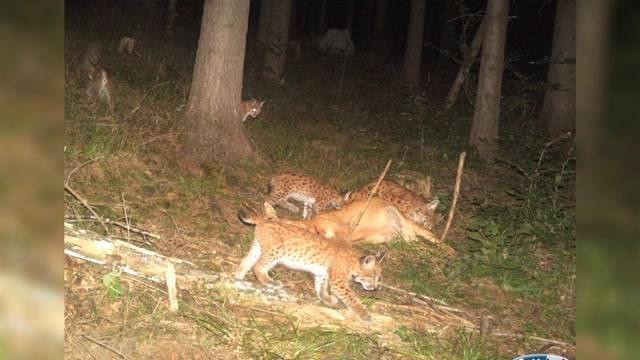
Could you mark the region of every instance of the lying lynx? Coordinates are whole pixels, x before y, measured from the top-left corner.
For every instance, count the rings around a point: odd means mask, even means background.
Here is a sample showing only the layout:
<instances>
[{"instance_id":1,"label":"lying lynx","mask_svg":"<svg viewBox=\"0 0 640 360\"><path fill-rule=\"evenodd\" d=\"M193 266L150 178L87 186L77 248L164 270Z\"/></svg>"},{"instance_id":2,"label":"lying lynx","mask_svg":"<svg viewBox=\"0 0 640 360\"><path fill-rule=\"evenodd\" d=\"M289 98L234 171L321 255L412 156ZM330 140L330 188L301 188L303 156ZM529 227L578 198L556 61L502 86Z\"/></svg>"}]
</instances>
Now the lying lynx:
<instances>
[{"instance_id":1,"label":"lying lynx","mask_svg":"<svg viewBox=\"0 0 640 360\"><path fill-rule=\"evenodd\" d=\"M304 219L309 219L313 213L318 213L333 208L338 208L344 204L342 196L334 189L329 185L313 178L302 174L290 172L285 172L273 177L270 181L269 195L267 201L272 205L280 205L288 210L296 213L300 210L288 201L290 199L303 202L304 206L302 215Z\"/></svg>"},{"instance_id":2,"label":"lying lynx","mask_svg":"<svg viewBox=\"0 0 640 360\"><path fill-rule=\"evenodd\" d=\"M339 299L364 322L371 322L371 316L350 287L351 280L357 282L366 290L374 290L379 288L381 279L381 265L384 255L373 255L363 256L345 243L327 241L300 227L280 221L276 216L273 207L265 202L265 213L264 217L249 216L241 210L238 215L244 223L255 225L254 240L248 253L241 262L235 274L236 280L243 280L251 268L259 282L268 286L279 287L283 285L273 280L268 273L274 266L281 264L289 268L312 273L315 278L315 291L322 302L329 306L336 306Z\"/></svg>"},{"instance_id":3,"label":"lying lynx","mask_svg":"<svg viewBox=\"0 0 640 360\"><path fill-rule=\"evenodd\" d=\"M428 203L419 195L412 191L392 181L385 180L380 183L376 196L388 202L397 208L400 212L414 221L428 229L432 229L438 220L438 215L435 213L440 200L434 200ZM366 200L370 192L374 187L376 183L374 182L358 190L345 195L345 201Z\"/></svg>"},{"instance_id":4,"label":"lying lynx","mask_svg":"<svg viewBox=\"0 0 640 360\"><path fill-rule=\"evenodd\" d=\"M404 216L399 210L389 203L374 196L355 229L351 233L351 227L366 205L366 201L360 200L352 202L341 209L321 214L307 221L289 221L289 223L298 225L309 231L315 232L325 238L332 239L347 240L352 243L356 242L371 243L375 244L388 242L397 236L401 236L406 241L414 241L420 236L433 243L440 244L440 240L430 231Z\"/></svg>"}]
</instances>

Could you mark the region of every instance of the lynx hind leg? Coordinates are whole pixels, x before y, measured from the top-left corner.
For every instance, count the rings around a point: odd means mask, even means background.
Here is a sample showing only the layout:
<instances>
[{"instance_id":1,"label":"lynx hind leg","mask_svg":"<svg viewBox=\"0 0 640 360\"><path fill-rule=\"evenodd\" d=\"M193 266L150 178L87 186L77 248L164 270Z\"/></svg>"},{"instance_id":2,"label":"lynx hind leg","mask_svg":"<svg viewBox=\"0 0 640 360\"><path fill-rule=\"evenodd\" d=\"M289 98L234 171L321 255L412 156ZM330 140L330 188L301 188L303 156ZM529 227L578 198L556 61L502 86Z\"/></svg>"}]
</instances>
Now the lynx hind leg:
<instances>
[{"instance_id":1,"label":"lynx hind leg","mask_svg":"<svg viewBox=\"0 0 640 360\"><path fill-rule=\"evenodd\" d=\"M261 257L262 253L261 247L258 241L254 240L250 249L246 256L242 260L237 269L234 278L237 280L244 280L248 271L252 269L257 262L260 257Z\"/></svg>"},{"instance_id":2,"label":"lynx hind leg","mask_svg":"<svg viewBox=\"0 0 640 360\"><path fill-rule=\"evenodd\" d=\"M352 311L356 314L359 319L365 323L371 323L371 316L369 312L352 290L348 281L343 281L331 284L331 289L332 293L336 295L338 299L348 307Z\"/></svg>"},{"instance_id":3,"label":"lynx hind leg","mask_svg":"<svg viewBox=\"0 0 640 360\"><path fill-rule=\"evenodd\" d=\"M260 283L266 286L274 288L282 288L283 284L279 281L276 281L271 278L268 273L276 264L277 262L268 256L262 256L258 260L253 267L254 274Z\"/></svg>"},{"instance_id":4,"label":"lynx hind leg","mask_svg":"<svg viewBox=\"0 0 640 360\"><path fill-rule=\"evenodd\" d=\"M328 284L328 280L326 276L321 276L315 275L315 289L316 293L321 301L326 305L332 307L336 306L338 303L338 298L330 294L329 293Z\"/></svg>"}]
</instances>

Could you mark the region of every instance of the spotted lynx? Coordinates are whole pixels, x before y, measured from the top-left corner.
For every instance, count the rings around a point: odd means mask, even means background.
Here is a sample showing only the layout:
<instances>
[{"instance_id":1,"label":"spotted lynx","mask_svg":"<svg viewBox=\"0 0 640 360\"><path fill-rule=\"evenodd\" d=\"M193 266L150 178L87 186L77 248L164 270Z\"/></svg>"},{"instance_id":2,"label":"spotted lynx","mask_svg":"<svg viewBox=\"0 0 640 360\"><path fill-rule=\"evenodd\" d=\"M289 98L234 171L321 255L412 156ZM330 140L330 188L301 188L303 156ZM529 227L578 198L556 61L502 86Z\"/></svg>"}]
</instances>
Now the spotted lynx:
<instances>
[{"instance_id":1,"label":"spotted lynx","mask_svg":"<svg viewBox=\"0 0 640 360\"><path fill-rule=\"evenodd\" d=\"M392 181L385 180L381 182L376 195L394 206L404 215L408 217L412 220L428 229L432 229L440 217L435 212L440 200L434 200L428 203L419 195L412 191ZM373 182L358 190L345 195L345 201L349 202L359 200L366 200L370 192L374 187L377 182Z\"/></svg>"},{"instance_id":2,"label":"spotted lynx","mask_svg":"<svg viewBox=\"0 0 640 360\"><path fill-rule=\"evenodd\" d=\"M269 203L264 203L265 216L261 217L248 215L241 210L238 215L243 222L255 226L254 239L250 249L239 265L235 275L236 281L242 281L251 268L258 281L266 286L281 287L281 283L273 280L268 273L274 266L280 264L292 269L311 273L314 277L316 294L324 304L334 307L340 300L364 322L370 322L372 317L351 288L351 281L358 283L366 290L374 290L379 288L381 279L381 265L384 255L371 255L363 256L347 244L336 241L328 241L300 227L280 221Z\"/></svg>"},{"instance_id":3,"label":"spotted lynx","mask_svg":"<svg viewBox=\"0 0 640 360\"><path fill-rule=\"evenodd\" d=\"M246 101L242 101L240 106L240 110L242 115L242 122L245 122L248 117L257 118L261 112L262 107L266 101L259 101L254 98Z\"/></svg>"},{"instance_id":4,"label":"spotted lynx","mask_svg":"<svg viewBox=\"0 0 640 360\"><path fill-rule=\"evenodd\" d=\"M333 188L329 185L313 178L302 174L290 172L285 172L271 178L269 188L269 195L267 200L272 206L279 205L292 212L298 213L299 209L288 201L290 199L304 203L302 215L304 219L309 219L314 212L317 213L333 208L340 208L344 202L342 196Z\"/></svg>"}]
</instances>

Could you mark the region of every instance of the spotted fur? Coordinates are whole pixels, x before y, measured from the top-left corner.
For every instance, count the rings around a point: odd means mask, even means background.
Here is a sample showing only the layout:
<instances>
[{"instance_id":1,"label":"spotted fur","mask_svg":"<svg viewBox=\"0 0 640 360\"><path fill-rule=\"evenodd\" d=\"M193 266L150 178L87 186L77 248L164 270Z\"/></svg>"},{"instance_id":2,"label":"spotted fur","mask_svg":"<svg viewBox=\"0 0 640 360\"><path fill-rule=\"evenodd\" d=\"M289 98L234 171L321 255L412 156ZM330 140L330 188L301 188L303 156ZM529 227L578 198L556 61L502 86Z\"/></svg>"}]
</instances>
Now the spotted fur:
<instances>
[{"instance_id":1,"label":"spotted fur","mask_svg":"<svg viewBox=\"0 0 640 360\"><path fill-rule=\"evenodd\" d=\"M371 317L368 311L351 288L351 281L358 283L366 290L374 290L379 288L381 280L381 265L384 255L363 255L345 243L334 241L328 241L300 227L279 220L270 204L265 202L265 215L261 217L248 215L241 210L238 215L244 223L255 225L254 238L250 249L237 268L235 279L241 282L252 269L258 281L266 286L281 287L282 284L273 280L268 273L275 265L283 265L291 269L308 272L314 276L315 291L319 299L328 306L336 306L340 300L364 322L371 322Z\"/></svg>"},{"instance_id":2,"label":"spotted fur","mask_svg":"<svg viewBox=\"0 0 640 360\"><path fill-rule=\"evenodd\" d=\"M343 205L344 201L341 195L332 186L308 176L298 173L288 172L284 172L273 177L270 181L269 195L267 200L272 206L279 205L290 211L298 213L299 209L288 200L295 200L303 203L303 219L309 219L315 213L322 212L334 208L339 208Z\"/></svg>"}]
</instances>

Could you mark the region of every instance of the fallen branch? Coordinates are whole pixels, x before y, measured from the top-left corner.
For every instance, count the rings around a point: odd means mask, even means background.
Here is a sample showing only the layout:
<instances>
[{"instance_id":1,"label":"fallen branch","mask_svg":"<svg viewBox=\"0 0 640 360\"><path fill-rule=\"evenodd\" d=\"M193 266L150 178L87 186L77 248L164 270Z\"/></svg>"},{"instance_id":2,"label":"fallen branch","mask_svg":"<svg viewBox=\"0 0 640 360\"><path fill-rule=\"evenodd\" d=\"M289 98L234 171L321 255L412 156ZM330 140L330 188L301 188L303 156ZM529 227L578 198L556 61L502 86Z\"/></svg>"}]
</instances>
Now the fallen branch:
<instances>
[{"instance_id":1,"label":"fallen branch","mask_svg":"<svg viewBox=\"0 0 640 360\"><path fill-rule=\"evenodd\" d=\"M439 242L444 243L447 234L451 225L457 203L458 198L460 189L461 181L464 165L464 161L466 156L466 152L462 152L459 157L459 160L455 185L454 189L454 193L451 205L449 211L447 222L444 229Z\"/></svg>"},{"instance_id":2,"label":"fallen branch","mask_svg":"<svg viewBox=\"0 0 640 360\"><path fill-rule=\"evenodd\" d=\"M101 224L105 230L106 234L110 234L108 228L102 219L93 209L83 197L82 197L74 190L67 184L64 184L64 189L68 192L85 206L95 217Z\"/></svg>"},{"instance_id":3,"label":"fallen branch","mask_svg":"<svg viewBox=\"0 0 640 360\"><path fill-rule=\"evenodd\" d=\"M565 342L557 340L544 338L536 336L529 336L522 334L508 333L494 332L489 334L498 337L511 337L522 340L532 340L548 344L558 345L563 347L568 348L575 346L575 345Z\"/></svg>"},{"instance_id":4,"label":"fallen branch","mask_svg":"<svg viewBox=\"0 0 640 360\"><path fill-rule=\"evenodd\" d=\"M111 347L105 344L86 334L83 334L82 337L108 350L117 355L121 358L123 359L127 359L124 355L119 352Z\"/></svg>"},{"instance_id":5,"label":"fallen branch","mask_svg":"<svg viewBox=\"0 0 640 360\"><path fill-rule=\"evenodd\" d=\"M114 225L125 229L131 232L138 234L155 239L160 239L160 236L149 231L124 223L106 218L102 218L103 222L107 225ZM68 222L100 221L101 219L91 216L89 217L83 217L79 218L73 217L65 217L65 221Z\"/></svg>"},{"instance_id":6,"label":"fallen branch","mask_svg":"<svg viewBox=\"0 0 640 360\"><path fill-rule=\"evenodd\" d=\"M350 233L346 236L345 241L348 241L358 225L362 217L366 211L372 199L377 192L380 184L388 171L392 161L392 159L389 159L383 171L380 175L374 187L369 194L365 206L351 226Z\"/></svg>"}]
</instances>

